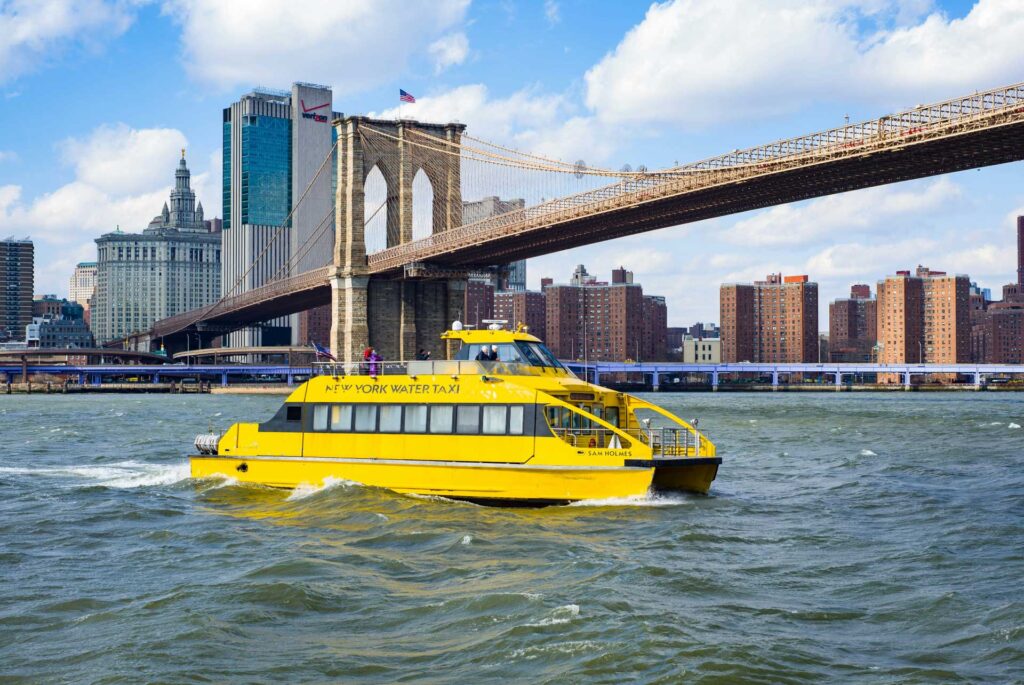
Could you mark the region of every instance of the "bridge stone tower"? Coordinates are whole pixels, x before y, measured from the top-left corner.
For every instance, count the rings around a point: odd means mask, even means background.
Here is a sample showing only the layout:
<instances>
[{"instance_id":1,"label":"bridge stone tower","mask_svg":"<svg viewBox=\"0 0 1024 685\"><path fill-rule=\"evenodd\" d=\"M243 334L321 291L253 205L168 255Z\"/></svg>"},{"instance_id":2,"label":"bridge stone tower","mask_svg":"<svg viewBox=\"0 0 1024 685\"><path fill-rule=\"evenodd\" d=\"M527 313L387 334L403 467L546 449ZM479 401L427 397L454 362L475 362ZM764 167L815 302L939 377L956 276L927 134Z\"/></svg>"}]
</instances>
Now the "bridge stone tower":
<instances>
[{"instance_id":1,"label":"bridge stone tower","mask_svg":"<svg viewBox=\"0 0 1024 685\"><path fill-rule=\"evenodd\" d=\"M411 359L420 348L430 350L436 359L443 353L439 336L451 321L463 318L465 278L429 280L371 278L367 266L365 236L365 180L376 166L387 184L386 221L387 248L393 248L413 241L413 178L423 169L433 188L432 233L439 233L462 225L461 172L459 150L464 124L426 124L407 120L393 121L354 116L334 121L338 141L334 263L335 272L332 278L332 314L331 349L340 362L361 362L363 349L372 344L385 359Z\"/></svg>"}]
</instances>

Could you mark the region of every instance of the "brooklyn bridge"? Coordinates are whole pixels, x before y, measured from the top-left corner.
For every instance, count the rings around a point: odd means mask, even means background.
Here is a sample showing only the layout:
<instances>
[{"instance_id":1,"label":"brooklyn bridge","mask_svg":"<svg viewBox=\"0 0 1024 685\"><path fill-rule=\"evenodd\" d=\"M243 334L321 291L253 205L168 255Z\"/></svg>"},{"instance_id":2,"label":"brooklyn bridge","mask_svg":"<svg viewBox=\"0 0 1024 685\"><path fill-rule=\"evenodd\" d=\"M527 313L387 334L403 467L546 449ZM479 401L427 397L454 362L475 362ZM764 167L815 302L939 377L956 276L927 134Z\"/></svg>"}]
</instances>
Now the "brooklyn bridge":
<instances>
[{"instance_id":1,"label":"brooklyn bridge","mask_svg":"<svg viewBox=\"0 0 1024 685\"><path fill-rule=\"evenodd\" d=\"M384 120L353 116L333 121L338 141L317 172L337 174L335 206L313 235L295 251L273 279L257 287L242 289L243 279L222 285L224 295L212 305L165 319L125 341L138 349L166 347L170 351L207 346L218 336L274 318L329 304L332 316L331 348L340 361L352 362L370 342L388 359L411 358L418 348L440 351L439 335L452 321L461 319L467 278L475 272L490 271L513 261L675 225L849 191L1024 159L1024 83L974 94L660 170L610 170L526 153L470 137L462 123L431 124L408 120ZM581 179L593 186L581 192L534 202L510 212L464 224L463 195L471 179L475 188L486 187L490 169L527 184L532 177ZM429 236L413 239L413 178L422 170L433 189ZM296 266L323 237L334 232L331 254L314 255L324 266L295 274ZM376 168L387 186L386 198L377 208L367 206L367 177ZM367 226L383 210L385 232L380 248L367 250ZM274 238L285 234L287 218Z\"/></svg>"}]
</instances>

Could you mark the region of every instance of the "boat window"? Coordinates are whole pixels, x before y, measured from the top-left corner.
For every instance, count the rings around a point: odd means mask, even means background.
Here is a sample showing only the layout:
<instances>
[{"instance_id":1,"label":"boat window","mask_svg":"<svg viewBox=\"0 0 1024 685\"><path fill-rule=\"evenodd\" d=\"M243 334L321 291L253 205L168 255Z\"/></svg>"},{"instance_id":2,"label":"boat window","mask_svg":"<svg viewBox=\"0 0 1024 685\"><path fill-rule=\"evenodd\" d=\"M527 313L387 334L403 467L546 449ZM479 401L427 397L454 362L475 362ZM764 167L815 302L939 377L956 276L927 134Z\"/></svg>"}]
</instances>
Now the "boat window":
<instances>
[{"instance_id":1,"label":"boat window","mask_svg":"<svg viewBox=\"0 0 1024 685\"><path fill-rule=\"evenodd\" d=\"M613 426L618 427L619 425L619 407L606 407L604 413L605 421Z\"/></svg>"},{"instance_id":2,"label":"boat window","mask_svg":"<svg viewBox=\"0 0 1024 685\"><path fill-rule=\"evenodd\" d=\"M402 409L402 405L382 405L380 408L380 423L379 432L396 433L401 432Z\"/></svg>"},{"instance_id":3,"label":"boat window","mask_svg":"<svg viewBox=\"0 0 1024 685\"><path fill-rule=\"evenodd\" d=\"M540 343L528 342L520 342L518 344L524 355L530 360L532 364L549 367L558 368L563 368L561 364L548 348Z\"/></svg>"},{"instance_id":4,"label":"boat window","mask_svg":"<svg viewBox=\"0 0 1024 685\"><path fill-rule=\"evenodd\" d=\"M453 413L453 406L449 405L434 405L430 407L430 433L452 433Z\"/></svg>"},{"instance_id":5,"label":"boat window","mask_svg":"<svg viewBox=\"0 0 1024 685\"><path fill-rule=\"evenodd\" d=\"M497 435L502 435L506 433L506 406L499 406L489 405L483 407L483 416L482 431L484 434Z\"/></svg>"},{"instance_id":6,"label":"boat window","mask_svg":"<svg viewBox=\"0 0 1024 685\"><path fill-rule=\"evenodd\" d=\"M513 435L522 435L524 431L524 406L511 406L509 409L509 433Z\"/></svg>"},{"instance_id":7,"label":"boat window","mask_svg":"<svg viewBox=\"0 0 1024 685\"><path fill-rule=\"evenodd\" d=\"M335 405L331 407L330 424L330 430L338 432L347 432L352 430L352 405Z\"/></svg>"},{"instance_id":8,"label":"boat window","mask_svg":"<svg viewBox=\"0 0 1024 685\"><path fill-rule=\"evenodd\" d=\"M533 350L528 343L518 342L517 345L523 355L531 365L538 366L548 366L544 359Z\"/></svg>"},{"instance_id":9,"label":"boat window","mask_svg":"<svg viewBox=\"0 0 1024 685\"><path fill-rule=\"evenodd\" d=\"M410 405L405 407L405 421L404 428L405 432L418 433L422 433L426 432L427 420L427 411L428 407L425 405Z\"/></svg>"},{"instance_id":10,"label":"boat window","mask_svg":"<svg viewBox=\"0 0 1024 685\"><path fill-rule=\"evenodd\" d=\"M370 405L363 404L355 406L355 432L375 432L376 428L377 409L377 405Z\"/></svg>"},{"instance_id":11,"label":"boat window","mask_svg":"<svg viewBox=\"0 0 1024 685\"><path fill-rule=\"evenodd\" d=\"M456 432L463 434L477 434L479 431L480 417L480 407L477 405L458 405L456 416Z\"/></svg>"},{"instance_id":12,"label":"boat window","mask_svg":"<svg viewBox=\"0 0 1024 685\"><path fill-rule=\"evenodd\" d=\"M523 363L524 359L523 355L516 345L505 343L497 344L497 361L509 363ZM456 360L464 360L475 361L482 350L489 352L491 351L492 344L488 344L472 343L462 347L455 357Z\"/></svg>"},{"instance_id":13,"label":"boat window","mask_svg":"<svg viewBox=\"0 0 1024 685\"><path fill-rule=\"evenodd\" d=\"M328 405L315 405L313 409L312 431L326 431L328 426Z\"/></svg>"},{"instance_id":14,"label":"boat window","mask_svg":"<svg viewBox=\"0 0 1024 685\"><path fill-rule=\"evenodd\" d=\"M301 421L302 417L302 407L298 405L291 405L286 408L286 421Z\"/></svg>"}]
</instances>

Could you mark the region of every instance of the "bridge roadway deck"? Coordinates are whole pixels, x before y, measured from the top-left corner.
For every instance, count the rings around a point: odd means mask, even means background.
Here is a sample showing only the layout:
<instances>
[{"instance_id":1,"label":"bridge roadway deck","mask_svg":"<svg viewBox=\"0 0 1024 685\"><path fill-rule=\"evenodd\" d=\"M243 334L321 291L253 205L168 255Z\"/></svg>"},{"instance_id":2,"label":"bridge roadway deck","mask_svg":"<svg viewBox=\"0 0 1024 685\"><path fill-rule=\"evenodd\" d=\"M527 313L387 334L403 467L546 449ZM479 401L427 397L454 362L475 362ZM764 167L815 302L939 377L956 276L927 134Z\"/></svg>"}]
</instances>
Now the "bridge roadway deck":
<instances>
[{"instance_id":1,"label":"bridge roadway deck","mask_svg":"<svg viewBox=\"0 0 1024 685\"><path fill-rule=\"evenodd\" d=\"M848 191L1024 159L1024 83L863 122L733 153L681 167L677 175L630 179L592 191L504 214L367 255L368 274L386 277L402 277L406 266L424 262L442 267L465 268L504 263L661 228ZM150 335L155 339L201 325L225 331L330 302L329 266L232 296L210 308L188 312L156 323Z\"/></svg>"}]
</instances>

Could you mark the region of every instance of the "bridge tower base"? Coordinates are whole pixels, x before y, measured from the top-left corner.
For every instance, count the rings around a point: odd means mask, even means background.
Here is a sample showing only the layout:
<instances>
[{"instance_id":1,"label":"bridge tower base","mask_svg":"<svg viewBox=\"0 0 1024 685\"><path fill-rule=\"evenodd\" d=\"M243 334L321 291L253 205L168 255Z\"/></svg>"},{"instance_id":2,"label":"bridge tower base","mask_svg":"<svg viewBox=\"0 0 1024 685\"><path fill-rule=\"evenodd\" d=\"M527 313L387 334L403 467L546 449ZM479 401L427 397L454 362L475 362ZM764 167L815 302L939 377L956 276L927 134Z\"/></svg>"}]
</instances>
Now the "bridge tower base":
<instances>
[{"instance_id":1,"label":"bridge tower base","mask_svg":"<svg viewBox=\"0 0 1024 685\"><path fill-rule=\"evenodd\" d=\"M392 280L352 277L338 277L332 280L332 310L335 324L332 330L332 350L339 362L347 364L361 362L364 349L372 345L385 360L414 360L420 349L429 351L433 359L445 359L445 347L440 336L454 321L463 319L466 281L458 279L441 281Z\"/></svg>"}]
</instances>

